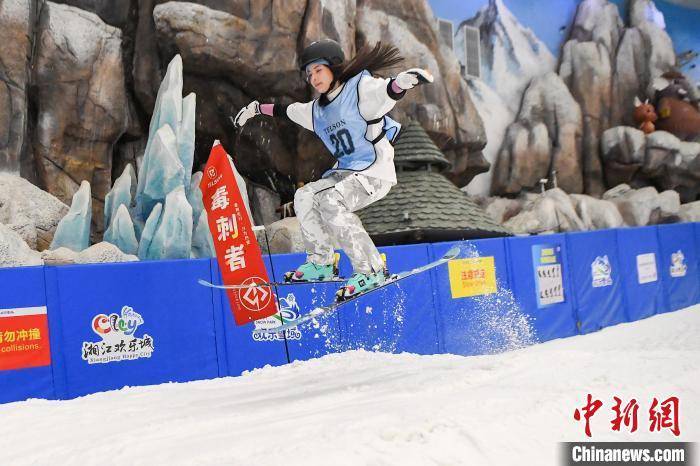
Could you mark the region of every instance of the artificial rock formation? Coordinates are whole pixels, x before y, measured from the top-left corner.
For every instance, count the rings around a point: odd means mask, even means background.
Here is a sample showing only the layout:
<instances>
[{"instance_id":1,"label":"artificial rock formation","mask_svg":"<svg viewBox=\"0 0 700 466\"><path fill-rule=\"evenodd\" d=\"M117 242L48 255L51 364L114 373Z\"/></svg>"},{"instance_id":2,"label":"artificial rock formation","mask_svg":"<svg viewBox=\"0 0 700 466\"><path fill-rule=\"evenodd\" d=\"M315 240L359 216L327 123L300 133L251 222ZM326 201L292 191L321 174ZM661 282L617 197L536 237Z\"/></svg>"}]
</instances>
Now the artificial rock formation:
<instances>
[{"instance_id":1,"label":"artificial rock formation","mask_svg":"<svg viewBox=\"0 0 700 466\"><path fill-rule=\"evenodd\" d=\"M560 187L570 193L581 193L583 189L583 173L581 165L582 137L582 123L581 110L566 86L557 74L551 72L533 80L527 89L516 122L509 126L498 156L492 187L493 192L501 194L516 194L525 189L532 189L537 186L540 179L549 178L554 170Z\"/></svg>"},{"instance_id":2,"label":"artificial rock formation","mask_svg":"<svg viewBox=\"0 0 700 466\"><path fill-rule=\"evenodd\" d=\"M103 200L111 185L112 150L115 143L127 128L127 106L121 46L121 31L106 24L97 16L74 7L46 2L42 8L37 31L37 46L34 59L34 81L37 91L37 120L33 151L42 186L65 203L69 201L84 179L91 183L94 200L94 226L99 233L103 230Z\"/></svg>"}]
</instances>

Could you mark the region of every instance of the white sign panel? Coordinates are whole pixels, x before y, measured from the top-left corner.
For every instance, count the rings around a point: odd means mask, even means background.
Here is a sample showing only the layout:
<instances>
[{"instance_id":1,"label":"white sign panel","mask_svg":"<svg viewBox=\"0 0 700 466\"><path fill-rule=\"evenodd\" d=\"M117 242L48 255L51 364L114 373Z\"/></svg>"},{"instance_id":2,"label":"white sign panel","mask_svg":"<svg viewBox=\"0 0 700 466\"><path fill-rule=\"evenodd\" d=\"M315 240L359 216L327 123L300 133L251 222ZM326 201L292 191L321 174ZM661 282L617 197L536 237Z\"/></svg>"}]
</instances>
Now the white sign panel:
<instances>
[{"instance_id":1,"label":"white sign panel","mask_svg":"<svg viewBox=\"0 0 700 466\"><path fill-rule=\"evenodd\" d=\"M648 253L644 254L636 255L637 263L638 283L643 284L657 281L658 278L657 273L656 262L654 253Z\"/></svg>"}]
</instances>

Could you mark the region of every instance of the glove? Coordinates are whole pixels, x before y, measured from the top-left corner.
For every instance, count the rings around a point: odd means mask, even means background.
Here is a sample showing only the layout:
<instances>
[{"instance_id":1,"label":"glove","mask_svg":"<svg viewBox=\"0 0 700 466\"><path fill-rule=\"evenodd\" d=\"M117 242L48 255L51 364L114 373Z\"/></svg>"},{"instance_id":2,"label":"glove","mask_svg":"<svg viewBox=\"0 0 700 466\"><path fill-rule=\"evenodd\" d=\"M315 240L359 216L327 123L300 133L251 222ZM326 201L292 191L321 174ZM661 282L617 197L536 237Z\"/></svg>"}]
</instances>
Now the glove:
<instances>
[{"instance_id":1,"label":"glove","mask_svg":"<svg viewBox=\"0 0 700 466\"><path fill-rule=\"evenodd\" d=\"M252 101L246 106L241 109L233 119L234 126L239 128L243 126L249 119L255 116L260 114L259 101Z\"/></svg>"},{"instance_id":2,"label":"glove","mask_svg":"<svg viewBox=\"0 0 700 466\"><path fill-rule=\"evenodd\" d=\"M395 79L396 84L403 90L408 90L420 84L427 83L432 83L434 79L431 73L426 70L418 68L413 68L406 71L399 73Z\"/></svg>"}]
</instances>

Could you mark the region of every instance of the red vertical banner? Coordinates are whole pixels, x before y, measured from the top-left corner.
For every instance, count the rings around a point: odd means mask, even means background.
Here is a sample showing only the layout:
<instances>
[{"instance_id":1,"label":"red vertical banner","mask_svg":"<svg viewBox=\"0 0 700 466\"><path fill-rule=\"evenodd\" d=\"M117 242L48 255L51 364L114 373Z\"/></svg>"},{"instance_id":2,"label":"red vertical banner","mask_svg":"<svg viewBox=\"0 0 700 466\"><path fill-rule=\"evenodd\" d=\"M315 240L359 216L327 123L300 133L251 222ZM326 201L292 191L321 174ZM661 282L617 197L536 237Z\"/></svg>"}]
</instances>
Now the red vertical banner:
<instances>
[{"instance_id":1,"label":"red vertical banner","mask_svg":"<svg viewBox=\"0 0 700 466\"><path fill-rule=\"evenodd\" d=\"M216 140L206 164L200 187L216 252L218 262L224 284L229 285L251 284L269 282L261 252L252 228L252 223L247 211L227 154L220 143ZM273 293L269 287L250 287L226 291L237 326L273 315L278 312Z\"/></svg>"},{"instance_id":2,"label":"red vertical banner","mask_svg":"<svg viewBox=\"0 0 700 466\"><path fill-rule=\"evenodd\" d=\"M35 307L4 309L0 309L0 371L51 365L47 311L45 306Z\"/></svg>"}]
</instances>

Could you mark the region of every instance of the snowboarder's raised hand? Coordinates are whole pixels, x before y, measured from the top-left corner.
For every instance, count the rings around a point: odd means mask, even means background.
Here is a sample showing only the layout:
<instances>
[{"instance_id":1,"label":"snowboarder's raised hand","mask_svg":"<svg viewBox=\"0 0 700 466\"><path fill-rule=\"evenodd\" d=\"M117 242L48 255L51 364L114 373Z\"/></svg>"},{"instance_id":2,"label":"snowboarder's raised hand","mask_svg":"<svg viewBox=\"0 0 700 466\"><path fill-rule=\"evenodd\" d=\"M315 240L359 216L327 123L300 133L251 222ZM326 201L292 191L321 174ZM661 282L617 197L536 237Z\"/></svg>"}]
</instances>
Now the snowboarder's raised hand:
<instances>
[{"instance_id":1,"label":"snowboarder's raised hand","mask_svg":"<svg viewBox=\"0 0 700 466\"><path fill-rule=\"evenodd\" d=\"M257 101L252 101L246 106L241 109L237 114L233 120L234 125L239 128L243 126L249 119L257 115L261 114L259 102Z\"/></svg>"},{"instance_id":2,"label":"snowboarder's raised hand","mask_svg":"<svg viewBox=\"0 0 700 466\"><path fill-rule=\"evenodd\" d=\"M418 68L413 68L406 71L399 73L395 79L396 84L403 90L409 90L420 84L427 83L432 83L434 79L431 73L426 70Z\"/></svg>"}]
</instances>

